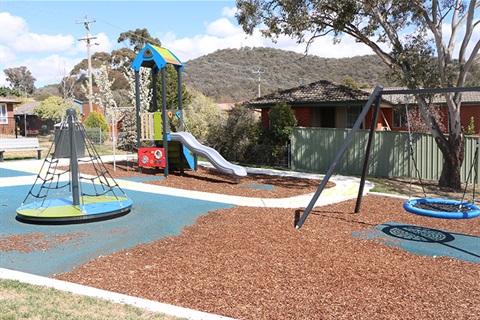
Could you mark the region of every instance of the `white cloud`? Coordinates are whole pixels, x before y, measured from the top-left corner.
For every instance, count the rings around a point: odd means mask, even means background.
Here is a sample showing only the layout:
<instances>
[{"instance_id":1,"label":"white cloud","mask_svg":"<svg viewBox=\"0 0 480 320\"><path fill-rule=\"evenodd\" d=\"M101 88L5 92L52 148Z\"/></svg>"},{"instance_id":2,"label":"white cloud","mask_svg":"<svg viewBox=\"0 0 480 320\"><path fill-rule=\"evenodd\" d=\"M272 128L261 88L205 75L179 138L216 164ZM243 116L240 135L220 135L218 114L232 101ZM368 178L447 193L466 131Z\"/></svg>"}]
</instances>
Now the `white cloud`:
<instances>
[{"instance_id":1,"label":"white cloud","mask_svg":"<svg viewBox=\"0 0 480 320\"><path fill-rule=\"evenodd\" d=\"M14 61L16 60L16 55L9 47L2 45L0 45L0 57L1 65L9 65Z\"/></svg>"},{"instance_id":2,"label":"white cloud","mask_svg":"<svg viewBox=\"0 0 480 320\"><path fill-rule=\"evenodd\" d=\"M237 11L237 8L235 7L226 7L222 9L222 16L229 18L234 18Z\"/></svg>"},{"instance_id":3,"label":"white cloud","mask_svg":"<svg viewBox=\"0 0 480 320\"><path fill-rule=\"evenodd\" d=\"M63 51L71 47L74 41L73 36L69 35L64 36L60 34L54 35L40 34L29 32L27 24L23 18L15 16L13 16L7 12L2 12L0 15L0 19L1 41L3 46L8 46L11 50L17 54L32 53Z\"/></svg>"},{"instance_id":4,"label":"white cloud","mask_svg":"<svg viewBox=\"0 0 480 320\"><path fill-rule=\"evenodd\" d=\"M55 84L60 82L63 77L68 75L75 65L80 62L84 58L66 58L58 54L54 54L40 59L33 58L23 61L23 65L27 65L29 70L36 79L36 87L40 87L47 84ZM37 83L41 83L41 86L37 85Z\"/></svg>"},{"instance_id":5,"label":"white cloud","mask_svg":"<svg viewBox=\"0 0 480 320\"><path fill-rule=\"evenodd\" d=\"M32 33L26 33L19 36L13 41L9 43L12 50L19 54L27 53L31 54L47 52L53 52L64 51L68 50L72 46L74 42L74 38L70 35L64 36L60 34L56 35L43 35Z\"/></svg>"},{"instance_id":6,"label":"white cloud","mask_svg":"<svg viewBox=\"0 0 480 320\"><path fill-rule=\"evenodd\" d=\"M110 53L112 51L113 45L105 33L100 33L96 35L92 35L95 39L90 39L91 49L91 53L100 52L106 52ZM77 41L76 45L72 49L71 54L77 54L78 52L85 53L87 52L87 45L85 40L81 41Z\"/></svg>"},{"instance_id":7,"label":"white cloud","mask_svg":"<svg viewBox=\"0 0 480 320\"><path fill-rule=\"evenodd\" d=\"M193 37L177 39L176 34L172 33L167 33L161 37L163 45L171 49L178 56L181 61L187 61L213 52L217 50L229 48L254 47L269 47L301 53L305 52L306 47L305 43L298 44L295 39L284 36L280 36L275 43L270 39L264 38L257 29L252 35L246 35L240 27L235 25L229 20L225 18L221 18L206 25L206 34L199 34ZM361 55L373 54L372 50L364 44L358 43L351 37L345 36L339 44L334 45L330 36L324 36L316 39L309 49L309 54L324 57L329 57L340 58Z\"/></svg>"},{"instance_id":8,"label":"white cloud","mask_svg":"<svg viewBox=\"0 0 480 320\"><path fill-rule=\"evenodd\" d=\"M6 77L4 73L2 72L0 75L0 87L9 87L10 83L6 80Z\"/></svg>"},{"instance_id":9,"label":"white cloud","mask_svg":"<svg viewBox=\"0 0 480 320\"><path fill-rule=\"evenodd\" d=\"M24 19L20 17L14 16L7 12L0 12L0 40L2 44L9 43L14 40L20 35L25 34L28 30L28 26Z\"/></svg>"},{"instance_id":10,"label":"white cloud","mask_svg":"<svg viewBox=\"0 0 480 320\"><path fill-rule=\"evenodd\" d=\"M36 86L40 87L47 84L57 83L67 74L73 69L73 67L83 59L87 58L87 47L85 41L80 41L72 35L53 34L55 35L33 33L29 31L28 25L24 19L18 16L14 16L7 12L2 12L0 15L0 71L11 67L26 66L36 79ZM105 33L100 33L96 35L92 35L97 38L92 40L91 53L100 52L111 52L114 45ZM0 73L0 86L9 85L5 78L4 73Z\"/></svg>"},{"instance_id":11,"label":"white cloud","mask_svg":"<svg viewBox=\"0 0 480 320\"><path fill-rule=\"evenodd\" d=\"M221 18L207 25L206 28L207 34L214 36L217 36L223 38L227 38L233 36L235 36L242 33L242 29L238 27L233 25L227 18Z\"/></svg>"}]
</instances>

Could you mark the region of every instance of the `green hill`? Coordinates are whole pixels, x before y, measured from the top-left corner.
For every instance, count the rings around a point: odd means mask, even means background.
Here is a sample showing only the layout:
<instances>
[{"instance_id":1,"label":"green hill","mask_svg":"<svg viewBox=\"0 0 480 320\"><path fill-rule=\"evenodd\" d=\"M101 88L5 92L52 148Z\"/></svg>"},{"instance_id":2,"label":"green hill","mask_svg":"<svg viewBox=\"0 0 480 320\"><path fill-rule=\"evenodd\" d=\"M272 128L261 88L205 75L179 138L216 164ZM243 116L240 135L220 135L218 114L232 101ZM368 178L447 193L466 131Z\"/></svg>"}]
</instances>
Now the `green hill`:
<instances>
[{"instance_id":1,"label":"green hill","mask_svg":"<svg viewBox=\"0 0 480 320\"><path fill-rule=\"evenodd\" d=\"M376 55L358 56L350 58L324 58L310 55L306 56L295 52L269 48L251 48L247 47L242 49L225 49L185 62L185 68L183 74L183 79L185 84L220 102L236 102L254 98L258 95L258 84L260 79L260 87L262 95L275 91L289 88L321 80L328 80L339 83L348 78L355 80L359 85L372 87L378 84L388 86L393 84L386 81L385 75L387 68Z\"/></svg>"}]
</instances>

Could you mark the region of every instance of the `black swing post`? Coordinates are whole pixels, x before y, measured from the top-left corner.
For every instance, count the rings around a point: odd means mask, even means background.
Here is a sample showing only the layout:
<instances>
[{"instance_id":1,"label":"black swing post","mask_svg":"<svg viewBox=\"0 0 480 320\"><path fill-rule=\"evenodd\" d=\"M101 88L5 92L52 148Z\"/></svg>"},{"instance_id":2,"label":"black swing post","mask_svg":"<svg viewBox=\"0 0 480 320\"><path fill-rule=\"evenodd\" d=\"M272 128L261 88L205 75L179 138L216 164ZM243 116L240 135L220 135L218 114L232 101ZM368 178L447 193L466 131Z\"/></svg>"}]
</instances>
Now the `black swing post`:
<instances>
[{"instance_id":1,"label":"black swing post","mask_svg":"<svg viewBox=\"0 0 480 320\"><path fill-rule=\"evenodd\" d=\"M300 217L295 226L298 230L302 226L322 192L327 184L335 169L353 138L356 133L359 129L362 123L371 107L373 103L378 97L383 88L382 86L377 86L374 90L366 104L347 137L339 151L336 157L330 166L321 183L313 196L306 209Z\"/></svg>"},{"instance_id":2,"label":"black swing post","mask_svg":"<svg viewBox=\"0 0 480 320\"><path fill-rule=\"evenodd\" d=\"M363 167L362 172L356 204L355 208L354 213L360 213L361 204L363 197L364 187L368 171L369 161L371 150L372 145L374 141L374 139L379 110L380 110L381 97L381 93L377 96L376 96L374 112L373 111L372 121L369 134L365 155Z\"/></svg>"}]
</instances>

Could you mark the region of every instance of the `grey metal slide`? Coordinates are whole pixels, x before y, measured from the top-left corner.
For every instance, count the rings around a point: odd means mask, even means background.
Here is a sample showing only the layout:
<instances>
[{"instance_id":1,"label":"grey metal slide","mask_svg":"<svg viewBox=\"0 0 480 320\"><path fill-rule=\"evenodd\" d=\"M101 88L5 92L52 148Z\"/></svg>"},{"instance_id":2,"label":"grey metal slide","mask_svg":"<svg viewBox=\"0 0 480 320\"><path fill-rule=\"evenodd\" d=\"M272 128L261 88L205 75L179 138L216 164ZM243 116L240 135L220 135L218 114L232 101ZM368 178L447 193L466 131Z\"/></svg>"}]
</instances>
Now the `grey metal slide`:
<instances>
[{"instance_id":1,"label":"grey metal slide","mask_svg":"<svg viewBox=\"0 0 480 320\"><path fill-rule=\"evenodd\" d=\"M215 149L206 146L201 144L194 136L187 132L175 132L170 134L171 140L178 141L188 148L192 152L202 156L206 158L211 162L214 167L223 172L229 174L239 177L243 177L247 175L245 168L237 165L232 164L224 159Z\"/></svg>"}]
</instances>

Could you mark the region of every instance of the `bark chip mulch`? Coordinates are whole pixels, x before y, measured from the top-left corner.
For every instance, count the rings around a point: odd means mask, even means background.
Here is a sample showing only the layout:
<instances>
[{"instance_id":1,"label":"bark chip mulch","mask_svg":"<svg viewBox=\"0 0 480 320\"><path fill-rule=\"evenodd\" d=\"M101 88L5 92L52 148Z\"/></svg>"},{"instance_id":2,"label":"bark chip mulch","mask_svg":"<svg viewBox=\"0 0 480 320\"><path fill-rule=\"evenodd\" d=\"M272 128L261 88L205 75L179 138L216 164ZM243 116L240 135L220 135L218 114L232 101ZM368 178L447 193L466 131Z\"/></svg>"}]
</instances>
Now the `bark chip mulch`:
<instances>
[{"instance_id":1,"label":"bark chip mulch","mask_svg":"<svg viewBox=\"0 0 480 320\"><path fill-rule=\"evenodd\" d=\"M416 255L378 241L357 238L351 234L388 222L398 222L480 237L480 219L446 220L416 216L403 211L401 199L369 195L363 198L361 212L354 215L355 199L314 209L301 229L295 229L294 224L301 209L286 209L238 207L213 211L207 215L199 217L195 225L185 228L181 235L161 239L94 259L68 273L58 274L54 278L130 295L240 319L477 319L480 314L480 265L446 257L433 258ZM206 178L188 177L192 181L204 181L209 187L203 186L203 191L225 192L225 183L231 184L233 189L247 189L227 181L219 183L217 175ZM300 180L286 182L289 196L304 193L308 182ZM319 184L315 180L314 191Z\"/></svg>"}]
</instances>

